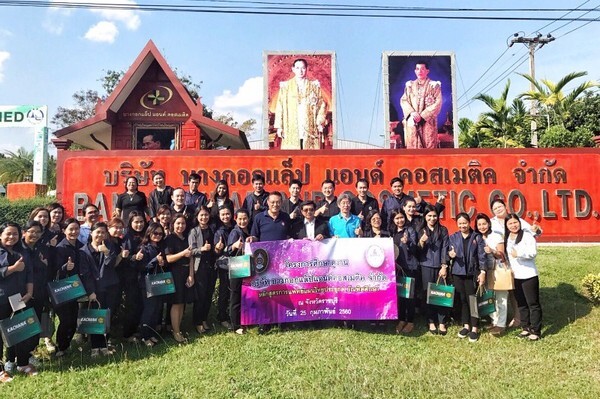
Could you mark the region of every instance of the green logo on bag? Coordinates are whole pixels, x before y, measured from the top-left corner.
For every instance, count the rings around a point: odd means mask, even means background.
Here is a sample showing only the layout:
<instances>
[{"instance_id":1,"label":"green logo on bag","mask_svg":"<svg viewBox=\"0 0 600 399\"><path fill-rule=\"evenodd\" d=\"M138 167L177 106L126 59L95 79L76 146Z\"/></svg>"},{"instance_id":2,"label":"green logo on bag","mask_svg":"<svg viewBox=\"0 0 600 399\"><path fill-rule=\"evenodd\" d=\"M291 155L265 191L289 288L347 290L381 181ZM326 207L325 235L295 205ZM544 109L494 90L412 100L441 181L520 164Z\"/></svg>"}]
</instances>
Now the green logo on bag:
<instances>
[{"instance_id":1,"label":"green logo on bag","mask_svg":"<svg viewBox=\"0 0 600 399\"><path fill-rule=\"evenodd\" d=\"M166 279L166 284L171 284L171 279Z\"/></svg>"},{"instance_id":2,"label":"green logo on bag","mask_svg":"<svg viewBox=\"0 0 600 399\"><path fill-rule=\"evenodd\" d=\"M488 299L488 304L492 304L493 302L493 298L489 298L491 299Z\"/></svg>"},{"instance_id":3,"label":"green logo on bag","mask_svg":"<svg viewBox=\"0 0 600 399\"><path fill-rule=\"evenodd\" d=\"M97 321L99 324L103 324L104 322L104 318L102 317L98 317Z\"/></svg>"},{"instance_id":4,"label":"green logo on bag","mask_svg":"<svg viewBox=\"0 0 600 399\"><path fill-rule=\"evenodd\" d=\"M446 296L448 298L452 298L452 294L450 293L446 293L445 297Z\"/></svg>"},{"instance_id":5,"label":"green logo on bag","mask_svg":"<svg viewBox=\"0 0 600 399\"><path fill-rule=\"evenodd\" d=\"M31 317L27 319L27 324L29 324L30 325L35 323L35 321L33 317Z\"/></svg>"},{"instance_id":6,"label":"green logo on bag","mask_svg":"<svg viewBox=\"0 0 600 399\"><path fill-rule=\"evenodd\" d=\"M80 282L76 281L72 283L72 287L76 287L75 288L79 286L79 283Z\"/></svg>"}]
</instances>

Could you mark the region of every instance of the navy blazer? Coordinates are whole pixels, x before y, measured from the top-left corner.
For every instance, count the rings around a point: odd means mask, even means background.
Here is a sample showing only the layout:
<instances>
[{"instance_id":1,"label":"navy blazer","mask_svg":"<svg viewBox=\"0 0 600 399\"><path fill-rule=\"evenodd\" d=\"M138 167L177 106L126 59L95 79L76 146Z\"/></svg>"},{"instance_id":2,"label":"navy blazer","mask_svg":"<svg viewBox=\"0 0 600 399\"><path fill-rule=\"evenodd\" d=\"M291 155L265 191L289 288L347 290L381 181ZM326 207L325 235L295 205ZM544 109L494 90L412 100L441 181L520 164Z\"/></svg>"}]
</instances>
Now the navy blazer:
<instances>
[{"instance_id":1,"label":"navy blazer","mask_svg":"<svg viewBox=\"0 0 600 399\"><path fill-rule=\"evenodd\" d=\"M439 233L437 237L433 237L433 232L426 226L419 230L417 237L417 244L422 237L425 230L429 238L422 247L419 244L418 253L419 264L423 267L436 268L441 268L441 264L447 264L448 248L449 248L448 231L446 227L439 225Z\"/></svg>"},{"instance_id":2,"label":"navy blazer","mask_svg":"<svg viewBox=\"0 0 600 399\"><path fill-rule=\"evenodd\" d=\"M409 271L414 272L418 270L417 248L417 233L411 226L407 226L399 230L396 227L396 232L394 232L393 239L395 245L399 248L398 255L396 259L396 264L397 268L402 268L404 272ZM403 243L401 240L406 232L407 238L407 243Z\"/></svg>"},{"instance_id":3,"label":"navy blazer","mask_svg":"<svg viewBox=\"0 0 600 399\"><path fill-rule=\"evenodd\" d=\"M481 270L486 270L486 255L484 250L485 242L481 235L471 230L466 248L464 249L462 233L459 231L452 234L449 238L449 250L452 246L456 253L456 257L452 259L448 256L448 261L452 262L452 275L469 276L473 276Z\"/></svg>"}]
</instances>

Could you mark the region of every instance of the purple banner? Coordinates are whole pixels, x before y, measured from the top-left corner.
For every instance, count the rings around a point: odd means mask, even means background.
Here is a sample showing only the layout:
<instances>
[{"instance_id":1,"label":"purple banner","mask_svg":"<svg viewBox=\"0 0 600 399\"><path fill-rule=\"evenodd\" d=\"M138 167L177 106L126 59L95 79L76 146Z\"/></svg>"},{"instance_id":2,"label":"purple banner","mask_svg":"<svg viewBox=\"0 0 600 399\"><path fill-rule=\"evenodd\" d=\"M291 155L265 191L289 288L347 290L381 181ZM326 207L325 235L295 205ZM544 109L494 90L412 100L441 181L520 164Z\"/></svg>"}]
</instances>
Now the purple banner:
<instances>
[{"instance_id":1,"label":"purple banner","mask_svg":"<svg viewBox=\"0 0 600 399\"><path fill-rule=\"evenodd\" d=\"M252 253L256 272L252 277L245 279L242 288L242 306L241 325L280 323L313 320L380 320L397 318L397 301L393 242L391 238L339 238L320 241L299 240L246 243L246 253Z\"/></svg>"}]
</instances>

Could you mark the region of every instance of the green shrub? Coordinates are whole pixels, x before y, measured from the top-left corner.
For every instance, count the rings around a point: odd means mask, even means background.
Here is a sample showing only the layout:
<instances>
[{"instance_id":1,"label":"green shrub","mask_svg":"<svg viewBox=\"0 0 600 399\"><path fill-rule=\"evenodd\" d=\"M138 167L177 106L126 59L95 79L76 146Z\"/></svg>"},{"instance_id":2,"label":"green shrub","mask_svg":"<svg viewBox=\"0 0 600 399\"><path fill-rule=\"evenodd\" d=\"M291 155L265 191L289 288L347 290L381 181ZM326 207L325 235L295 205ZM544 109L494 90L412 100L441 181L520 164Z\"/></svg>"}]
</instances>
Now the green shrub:
<instances>
[{"instance_id":1,"label":"green shrub","mask_svg":"<svg viewBox=\"0 0 600 399\"><path fill-rule=\"evenodd\" d=\"M582 281L582 285L584 289L586 289L589 296L592 301L596 304L600 304L600 273L596 274L589 274L584 277Z\"/></svg>"},{"instance_id":2,"label":"green shrub","mask_svg":"<svg viewBox=\"0 0 600 399\"><path fill-rule=\"evenodd\" d=\"M550 126L541 136L539 142L539 146L544 148L561 147L594 147L593 138L593 134L591 130L585 127L581 126L575 129L575 131L570 131L561 126Z\"/></svg>"},{"instance_id":3,"label":"green shrub","mask_svg":"<svg viewBox=\"0 0 600 399\"><path fill-rule=\"evenodd\" d=\"M44 207L55 201L56 203L56 198L52 197L37 197L29 199L10 201L7 199L2 197L0 200L0 225L6 222L14 222L23 225L28 219L29 215L33 209L40 206Z\"/></svg>"}]
</instances>

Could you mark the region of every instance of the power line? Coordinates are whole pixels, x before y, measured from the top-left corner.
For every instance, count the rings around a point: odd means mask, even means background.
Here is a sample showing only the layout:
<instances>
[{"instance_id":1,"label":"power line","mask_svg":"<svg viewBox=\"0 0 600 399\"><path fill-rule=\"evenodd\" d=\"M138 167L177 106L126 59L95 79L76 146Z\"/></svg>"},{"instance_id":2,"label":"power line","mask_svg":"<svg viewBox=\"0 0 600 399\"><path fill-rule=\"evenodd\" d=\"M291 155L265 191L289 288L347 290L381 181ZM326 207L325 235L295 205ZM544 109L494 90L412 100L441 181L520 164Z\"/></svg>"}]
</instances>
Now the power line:
<instances>
[{"instance_id":1,"label":"power line","mask_svg":"<svg viewBox=\"0 0 600 399\"><path fill-rule=\"evenodd\" d=\"M198 6L175 4L146 4L142 3L136 4L68 2L30 1L9 0L0 2L0 6L80 9L106 9L136 11L174 12L221 14L294 16L312 16L335 17L363 18L418 19L472 20L525 21L550 21L556 19L552 17L535 17L541 12L549 12L544 9L525 9L530 12L536 12L531 16L514 16L446 15L424 14L398 14L390 13L391 8L373 7L368 8L354 6L354 10L348 7L318 5L306 6L306 5L290 7L294 3L274 3L268 7L246 6ZM428 12L452 12L456 11L467 12L482 12L483 9L417 9L413 11ZM597 22L599 18L566 18L562 20L586 22ZM524 9L503 9L502 12L523 12ZM490 12L500 11L495 9L484 9ZM397 11L407 11L407 9L398 9ZM349 11L362 11L359 13L353 13Z\"/></svg>"}]
</instances>

